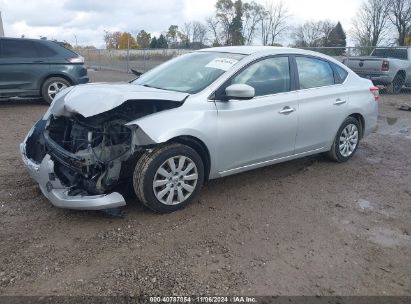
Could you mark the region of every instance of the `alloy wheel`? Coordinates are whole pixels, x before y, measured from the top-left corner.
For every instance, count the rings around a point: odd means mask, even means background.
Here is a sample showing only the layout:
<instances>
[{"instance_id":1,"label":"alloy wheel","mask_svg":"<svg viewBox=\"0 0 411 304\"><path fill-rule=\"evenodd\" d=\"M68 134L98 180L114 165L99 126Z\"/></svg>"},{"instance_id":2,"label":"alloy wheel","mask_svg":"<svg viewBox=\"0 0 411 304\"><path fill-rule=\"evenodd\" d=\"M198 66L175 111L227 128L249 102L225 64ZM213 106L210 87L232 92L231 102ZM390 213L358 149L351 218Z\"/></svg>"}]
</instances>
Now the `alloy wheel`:
<instances>
[{"instance_id":1,"label":"alloy wheel","mask_svg":"<svg viewBox=\"0 0 411 304\"><path fill-rule=\"evenodd\" d=\"M53 100L56 95L58 93L64 89L67 88L67 85L64 83L57 81L50 83L49 87L48 88L48 96Z\"/></svg>"},{"instance_id":2,"label":"alloy wheel","mask_svg":"<svg viewBox=\"0 0 411 304\"><path fill-rule=\"evenodd\" d=\"M198 181L198 170L196 164L188 157L180 155L167 159L157 170L153 180L153 190L156 197L161 203L168 205L176 205L181 203L188 199L195 189Z\"/></svg>"},{"instance_id":3,"label":"alloy wheel","mask_svg":"<svg viewBox=\"0 0 411 304\"><path fill-rule=\"evenodd\" d=\"M341 133L339 141L339 151L343 157L349 157L355 150L357 146L358 142L359 134L357 126L354 124L348 124L343 130Z\"/></svg>"}]
</instances>

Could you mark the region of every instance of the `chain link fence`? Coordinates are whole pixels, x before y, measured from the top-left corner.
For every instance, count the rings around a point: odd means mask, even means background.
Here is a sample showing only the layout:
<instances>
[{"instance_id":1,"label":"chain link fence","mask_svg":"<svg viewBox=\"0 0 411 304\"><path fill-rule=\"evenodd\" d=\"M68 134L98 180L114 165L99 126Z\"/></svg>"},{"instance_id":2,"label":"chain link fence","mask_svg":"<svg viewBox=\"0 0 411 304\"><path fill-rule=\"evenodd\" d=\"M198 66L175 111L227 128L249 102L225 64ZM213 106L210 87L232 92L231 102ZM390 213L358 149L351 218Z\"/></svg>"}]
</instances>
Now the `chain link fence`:
<instances>
[{"instance_id":1,"label":"chain link fence","mask_svg":"<svg viewBox=\"0 0 411 304\"><path fill-rule=\"evenodd\" d=\"M84 49L86 50L77 51L85 58L87 67L98 70L109 70L126 72L130 73L132 69L137 71L143 73L170 59L183 54L191 52L191 50L179 49L145 49L115 50Z\"/></svg>"},{"instance_id":2,"label":"chain link fence","mask_svg":"<svg viewBox=\"0 0 411 304\"><path fill-rule=\"evenodd\" d=\"M397 94L401 92L411 92L411 90L403 90L407 87L411 88L411 47L313 47L309 48L303 48L332 56L350 68L360 76L372 80L375 85L380 86L385 89L388 93ZM140 73L144 73L158 65L174 57L191 52L193 50L181 49L152 49L106 50L86 49L79 52L85 59L87 67L98 70L109 70L120 71L129 73L134 70Z\"/></svg>"}]
</instances>

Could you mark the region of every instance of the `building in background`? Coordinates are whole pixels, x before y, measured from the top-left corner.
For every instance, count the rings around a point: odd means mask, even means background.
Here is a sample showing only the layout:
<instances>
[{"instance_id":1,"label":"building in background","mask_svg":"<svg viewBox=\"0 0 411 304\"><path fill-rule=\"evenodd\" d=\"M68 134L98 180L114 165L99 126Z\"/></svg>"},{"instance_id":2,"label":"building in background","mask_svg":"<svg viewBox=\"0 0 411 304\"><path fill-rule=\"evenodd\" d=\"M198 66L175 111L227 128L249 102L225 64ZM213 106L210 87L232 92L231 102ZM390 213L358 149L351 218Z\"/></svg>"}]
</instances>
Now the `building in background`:
<instances>
[{"instance_id":1,"label":"building in background","mask_svg":"<svg viewBox=\"0 0 411 304\"><path fill-rule=\"evenodd\" d=\"M4 32L3 23L1 15L1 10L0 13L0 37L4 37Z\"/></svg>"}]
</instances>

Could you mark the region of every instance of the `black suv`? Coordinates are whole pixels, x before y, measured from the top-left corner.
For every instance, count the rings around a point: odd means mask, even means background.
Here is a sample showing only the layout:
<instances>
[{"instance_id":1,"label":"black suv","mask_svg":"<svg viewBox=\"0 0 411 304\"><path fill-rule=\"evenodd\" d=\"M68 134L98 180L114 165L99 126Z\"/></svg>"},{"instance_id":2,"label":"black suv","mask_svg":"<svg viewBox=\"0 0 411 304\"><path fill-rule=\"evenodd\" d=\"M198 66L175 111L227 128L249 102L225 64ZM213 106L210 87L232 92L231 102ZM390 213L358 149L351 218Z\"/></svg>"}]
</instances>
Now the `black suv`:
<instances>
[{"instance_id":1,"label":"black suv","mask_svg":"<svg viewBox=\"0 0 411 304\"><path fill-rule=\"evenodd\" d=\"M84 58L73 51L66 48L61 44L53 41L18 38L0 38L0 98L21 97L33 97L42 96L45 101L50 103L58 92L67 87L73 85L87 83L89 79L87 74L87 70L84 65Z\"/></svg>"}]
</instances>

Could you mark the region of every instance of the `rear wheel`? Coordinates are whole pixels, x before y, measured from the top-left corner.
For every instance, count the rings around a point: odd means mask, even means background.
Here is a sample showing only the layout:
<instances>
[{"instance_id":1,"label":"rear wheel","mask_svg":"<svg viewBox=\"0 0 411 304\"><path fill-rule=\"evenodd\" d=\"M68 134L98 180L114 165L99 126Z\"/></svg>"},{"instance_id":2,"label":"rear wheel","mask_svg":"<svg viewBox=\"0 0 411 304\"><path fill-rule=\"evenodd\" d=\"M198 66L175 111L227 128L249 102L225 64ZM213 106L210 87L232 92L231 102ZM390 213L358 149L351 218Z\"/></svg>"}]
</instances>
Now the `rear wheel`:
<instances>
[{"instance_id":1,"label":"rear wheel","mask_svg":"<svg viewBox=\"0 0 411 304\"><path fill-rule=\"evenodd\" d=\"M331 150L326 154L333 160L339 162L344 162L348 160L353 156L357 149L359 144L360 136L361 129L360 124L356 119L352 117L348 117L342 124L339 129L333 143Z\"/></svg>"},{"instance_id":2,"label":"rear wheel","mask_svg":"<svg viewBox=\"0 0 411 304\"><path fill-rule=\"evenodd\" d=\"M46 102L50 104L53 100L57 93L70 86L71 85L66 79L59 77L52 77L48 79L44 82L44 83L41 90L41 94L43 98Z\"/></svg>"},{"instance_id":3,"label":"rear wheel","mask_svg":"<svg viewBox=\"0 0 411 304\"><path fill-rule=\"evenodd\" d=\"M138 161L135 168L133 179L133 184L135 192L139 200L150 209L157 212L166 213L175 211L184 207L192 201L199 193L204 180L204 166L201 158L196 151L189 147L181 144L169 144L146 152Z\"/></svg>"},{"instance_id":4,"label":"rear wheel","mask_svg":"<svg viewBox=\"0 0 411 304\"><path fill-rule=\"evenodd\" d=\"M403 74L402 73L398 73L394 78L391 84L387 85L386 88L387 93L392 94L399 94L401 91L403 87L405 82L405 78Z\"/></svg>"}]
</instances>

